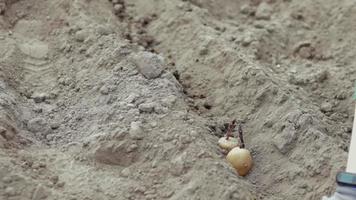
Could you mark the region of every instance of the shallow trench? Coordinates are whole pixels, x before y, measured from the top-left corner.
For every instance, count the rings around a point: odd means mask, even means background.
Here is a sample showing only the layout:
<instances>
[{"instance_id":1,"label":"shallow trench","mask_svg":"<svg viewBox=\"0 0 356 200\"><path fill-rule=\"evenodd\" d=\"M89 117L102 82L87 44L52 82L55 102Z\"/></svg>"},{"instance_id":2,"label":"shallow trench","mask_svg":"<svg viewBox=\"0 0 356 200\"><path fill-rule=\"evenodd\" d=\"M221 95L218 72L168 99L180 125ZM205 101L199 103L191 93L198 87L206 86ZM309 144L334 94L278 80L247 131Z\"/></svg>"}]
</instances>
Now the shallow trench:
<instances>
[{"instance_id":1,"label":"shallow trench","mask_svg":"<svg viewBox=\"0 0 356 200\"><path fill-rule=\"evenodd\" d=\"M322 35L319 39L321 43L302 51L313 51L306 57L298 48L298 43L311 37L307 31L299 36L291 37L289 32L295 31L314 18L326 18L323 12L309 16L307 11L299 15L306 18L304 22L297 22L288 28L290 21L284 21L288 15L295 17L300 11L296 4L278 1L270 3L276 11L275 24L270 25L268 21L255 21L257 17L238 13L240 8L247 4L253 10L262 2L202 1L179 2L170 4L164 1L156 2L135 1L128 12L137 19L147 16L155 16L145 29L149 35L153 35L157 44L153 49L165 56L169 64L168 68L175 72L184 88L193 111L209 120L209 122L225 122L237 118L245 122L247 133L247 139L260 162L256 165L255 172L247 179L263 188L264 193L273 196L276 191L292 190L289 195L305 195L313 200L332 188L326 185L333 185L333 174L342 167L343 161L325 152L337 152L344 156L348 145L352 116L351 99L341 97L342 93L351 96L354 78L348 73L355 74L355 69L349 65L345 66L345 71L335 68L339 59L329 58L328 47L322 43L334 35ZM293 189L296 184L282 178L275 178L282 175L277 171L283 170L297 182L308 185L305 190ZM283 141L285 137L295 137L291 135L282 136L289 130L288 126L293 126L299 136L294 142ZM296 71L306 78L305 83L294 82L295 66L305 66ZM327 111L319 107L326 102L336 105L335 109ZM324 32L324 24L315 24L316 31ZM330 165L320 172L309 172L320 166ZM282 155L273 147L285 142L280 149ZM319 186L319 180L328 180L326 184ZM310 66L318 66L321 70L310 70ZM315 122L302 122L306 117ZM315 160L318 155L327 156L319 160ZM313 153L309 155L304 152L306 148ZM295 175L291 172L288 168L297 170ZM325 142L330 146L323 149ZM273 34L264 33L265 29ZM306 6L312 2L305 1ZM344 77L341 81L336 77ZM346 50L349 44L344 44ZM270 164L272 159L276 164Z\"/></svg>"}]
</instances>

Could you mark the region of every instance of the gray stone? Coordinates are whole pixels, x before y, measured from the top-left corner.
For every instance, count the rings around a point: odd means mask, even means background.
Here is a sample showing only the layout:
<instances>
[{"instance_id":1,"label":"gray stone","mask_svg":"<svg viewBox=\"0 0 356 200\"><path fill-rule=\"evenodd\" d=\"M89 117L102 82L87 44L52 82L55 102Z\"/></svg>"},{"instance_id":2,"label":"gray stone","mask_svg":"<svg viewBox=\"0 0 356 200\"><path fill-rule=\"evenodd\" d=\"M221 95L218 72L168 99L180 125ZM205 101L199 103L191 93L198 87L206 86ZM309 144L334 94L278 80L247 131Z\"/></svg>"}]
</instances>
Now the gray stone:
<instances>
[{"instance_id":1,"label":"gray stone","mask_svg":"<svg viewBox=\"0 0 356 200\"><path fill-rule=\"evenodd\" d=\"M135 93L131 93L126 99L126 102L131 103L135 102L140 96L139 95Z\"/></svg>"},{"instance_id":2,"label":"gray stone","mask_svg":"<svg viewBox=\"0 0 356 200\"><path fill-rule=\"evenodd\" d=\"M151 165L152 168L156 168L158 165L158 161L156 160L154 160Z\"/></svg>"},{"instance_id":3,"label":"gray stone","mask_svg":"<svg viewBox=\"0 0 356 200\"><path fill-rule=\"evenodd\" d=\"M180 143L185 144L191 143L192 141L192 137L191 139L190 135L180 135L179 138Z\"/></svg>"},{"instance_id":4,"label":"gray stone","mask_svg":"<svg viewBox=\"0 0 356 200\"><path fill-rule=\"evenodd\" d=\"M34 192L33 191L32 200L39 200L44 199L48 197L48 191L46 191L46 190L40 183L36 188Z\"/></svg>"},{"instance_id":5,"label":"gray stone","mask_svg":"<svg viewBox=\"0 0 356 200\"><path fill-rule=\"evenodd\" d=\"M177 98L175 95L170 95L166 97L167 98L162 99L162 104L167 107L171 107L176 102Z\"/></svg>"},{"instance_id":6,"label":"gray stone","mask_svg":"<svg viewBox=\"0 0 356 200\"><path fill-rule=\"evenodd\" d=\"M321 104L320 110L325 113L327 112L331 112L333 109L333 105L329 102L325 102Z\"/></svg>"},{"instance_id":7,"label":"gray stone","mask_svg":"<svg viewBox=\"0 0 356 200\"><path fill-rule=\"evenodd\" d=\"M57 184L59 180L59 177L57 175L53 175L55 176L50 177L50 181L54 184Z\"/></svg>"},{"instance_id":8,"label":"gray stone","mask_svg":"<svg viewBox=\"0 0 356 200\"><path fill-rule=\"evenodd\" d=\"M76 41L80 42L84 42L89 36L89 33L85 30L79 30L81 31L77 31L75 34L75 37Z\"/></svg>"},{"instance_id":9,"label":"gray stone","mask_svg":"<svg viewBox=\"0 0 356 200\"><path fill-rule=\"evenodd\" d=\"M113 31L110 27L102 25L100 25L96 28L96 32L100 35L108 35L113 33Z\"/></svg>"},{"instance_id":10,"label":"gray stone","mask_svg":"<svg viewBox=\"0 0 356 200\"><path fill-rule=\"evenodd\" d=\"M58 184L57 182L57 187L61 188L64 187L65 183L66 182L59 182Z\"/></svg>"},{"instance_id":11,"label":"gray stone","mask_svg":"<svg viewBox=\"0 0 356 200\"><path fill-rule=\"evenodd\" d=\"M50 128L48 124L45 119L41 118L34 118L30 120L29 120L27 124L28 130L34 133L39 132L44 132L42 133L49 131Z\"/></svg>"},{"instance_id":12,"label":"gray stone","mask_svg":"<svg viewBox=\"0 0 356 200\"><path fill-rule=\"evenodd\" d=\"M347 92L343 91L339 92L335 97L336 99L341 100L345 100L348 96Z\"/></svg>"},{"instance_id":13,"label":"gray stone","mask_svg":"<svg viewBox=\"0 0 356 200\"><path fill-rule=\"evenodd\" d=\"M56 135L54 134L50 134L46 135L47 142L48 141L53 141L53 139L54 139Z\"/></svg>"},{"instance_id":14,"label":"gray stone","mask_svg":"<svg viewBox=\"0 0 356 200\"><path fill-rule=\"evenodd\" d=\"M152 128L153 128L157 127L158 123L156 121L152 121L150 124Z\"/></svg>"},{"instance_id":15,"label":"gray stone","mask_svg":"<svg viewBox=\"0 0 356 200\"><path fill-rule=\"evenodd\" d=\"M137 150L138 149L138 145L136 144L131 144L127 149L127 153L130 153Z\"/></svg>"},{"instance_id":16,"label":"gray stone","mask_svg":"<svg viewBox=\"0 0 356 200\"><path fill-rule=\"evenodd\" d=\"M326 80L327 80L330 75L328 71L327 70L324 70L320 71L313 75L313 80L315 80L317 82L322 83Z\"/></svg>"},{"instance_id":17,"label":"gray stone","mask_svg":"<svg viewBox=\"0 0 356 200\"><path fill-rule=\"evenodd\" d=\"M285 127L282 132L275 135L273 141L274 146L283 154L287 153L289 151L293 148L293 144L297 138L297 134L295 129L291 124L286 127Z\"/></svg>"},{"instance_id":18,"label":"gray stone","mask_svg":"<svg viewBox=\"0 0 356 200\"><path fill-rule=\"evenodd\" d=\"M16 194L16 190L12 187L6 187L4 193L5 195L10 197L11 196L15 196Z\"/></svg>"},{"instance_id":19,"label":"gray stone","mask_svg":"<svg viewBox=\"0 0 356 200\"><path fill-rule=\"evenodd\" d=\"M156 54L149 52L141 52L137 54L137 55L133 57L133 61L136 65L138 69L138 70L142 75L148 79L152 79L156 78L160 76L163 70L164 66L164 61L162 57Z\"/></svg>"},{"instance_id":20,"label":"gray stone","mask_svg":"<svg viewBox=\"0 0 356 200\"><path fill-rule=\"evenodd\" d=\"M186 167L185 159L186 161L186 153L181 154L183 155L178 156L171 161L171 165L170 170L171 174L175 176L180 176L185 173L184 172Z\"/></svg>"},{"instance_id":21,"label":"gray stone","mask_svg":"<svg viewBox=\"0 0 356 200\"><path fill-rule=\"evenodd\" d=\"M201 48L199 52L199 55L203 56L208 54L209 50L208 47L205 46Z\"/></svg>"},{"instance_id":22,"label":"gray stone","mask_svg":"<svg viewBox=\"0 0 356 200\"><path fill-rule=\"evenodd\" d=\"M56 130L54 129L58 129L60 127L60 123L55 122L50 125L51 129Z\"/></svg>"},{"instance_id":23,"label":"gray stone","mask_svg":"<svg viewBox=\"0 0 356 200\"><path fill-rule=\"evenodd\" d=\"M121 171L121 175L124 177L128 177L131 173L129 168L126 168Z\"/></svg>"},{"instance_id":24,"label":"gray stone","mask_svg":"<svg viewBox=\"0 0 356 200\"><path fill-rule=\"evenodd\" d=\"M0 127L0 137L1 135L4 139L9 140L13 139L15 136L15 132L10 130L11 129L6 129L5 127L1 126Z\"/></svg>"},{"instance_id":25,"label":"gray stone","mask_svg":"<svg viewBox=\"0 0 356 200\"><path fill-rule=\"evenodd\" d=\"M143 139L144 135L142 134L144 133L142 127L142 123L140 122L132 122L130 126L130 130L129 133L131 139L139 140Z\"/></svg>"},{"instance_id":26,"label":"gray stone","mask_svg":"<svg viewBox=\"0 0 356 200\"><path fill-rule=\"evenodd\" d=\"M255 39L249 34L248 34L244 36L242 40L243 41L241 41L243 46L247 46L251 44L251 42Z\"/></svg>"},{"instance_id":27,"label":"gray stone","mask_svg":"<svg viewBox=\"0 0 356 200\"><path fill-rule=\"evenodd\" d=\"M109 93L109 88L108 87L104 85L104 87L103 85L100 89L100 93L104 95L108 95Z\"/></svg>"},{"instance_id":28,"label":"gray stone","mask_svg":"<svg viewBox=\"0 0 356 200\"><path fill-rule=\"evenodd\" d=\"M2 178L2 182L8 184L12 182L12 181L11 177L7 176L6 176Z\"/></svg>"},{"instance_id":29,"label":"gray stone","mask_svg":"<svg viewBox=\"0 0 356 200\"><path fill-rule=\"evenodd\" d=\"M119 13L119 12L123 11L123 6L120 4L116 4L115 3L114 8L115 13Z\"/></svg>"},{"instance_id":30,"label":"gray stone","mask_svg":"<svg viewBox=\"0 0 356 200\"><path fill-rule=\"evenodd\" d=\"M255 13L255 9L249 5L247 4L245 4L240 7L240 12L243 14L247 15L251 15Z\"/></svg>"},{"instance_id":31,"label":"gray stone","mask_svg":"<svg viewBox=\"0 0 356 200\"><path fill-rule=\"evenodd\" d=\"M255 12L256 19L267 20L269 20L272 14L272 8L268 3L264 2L263 2L257 7L256 14Z\"/></svg>"},{"instance_id":32,"label":"gray stone","mask_svg":"<svg viewBox=\"0 0 356 200\"><path fill-rule=\"evenodd\" d=\"M154 111L154 110L156 106L157 108L156 103L150 102L152 103L144 103L139 105L139 107L138 107L141 112L145 112L150 113Z\"/></svg>"},{"instance_id":33,"label":"gray stone","mask_svg":"<svg viewBox=\"0 0 356 200\"><path fill-rule=\"evenodd\" d=\"M157 105L155 108L155 112L159 114L165 114L169 112L169 109L166 107L162 107L164 106Z\"/></svg>"},{"instance_id":34,"label":"gray stone","mask_svg":"<svg viewBox=\"0 0 356 200\"><path fill-rule=\"evenodd\" d=\"M33 99L35 103L40 103L45 101L45 100L50 96L45 93L40 93L36 92L32 95L32 99Z\"/></svg>"}]
</instances>

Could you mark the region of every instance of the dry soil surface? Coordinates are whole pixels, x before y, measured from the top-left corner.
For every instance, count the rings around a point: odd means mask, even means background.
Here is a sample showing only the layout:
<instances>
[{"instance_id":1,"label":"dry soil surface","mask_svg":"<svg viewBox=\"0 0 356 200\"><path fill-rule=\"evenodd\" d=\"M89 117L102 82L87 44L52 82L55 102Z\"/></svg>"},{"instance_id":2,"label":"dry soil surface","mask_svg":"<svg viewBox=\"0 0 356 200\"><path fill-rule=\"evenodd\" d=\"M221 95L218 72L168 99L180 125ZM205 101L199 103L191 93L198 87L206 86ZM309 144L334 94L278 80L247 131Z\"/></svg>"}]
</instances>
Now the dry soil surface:
<instances>
[{"instance_id":1,"label":"dry soil surface","mask_svg":"<svg viewBox=\"0 0 356 200\"><path fill-rule=\"evenodd\" d=\"M0 200L7 200L142 200L166 199L175 200L188 200L319 199L333 191L335 174L345 167L353 117L351 96L356 77L356 1L344 0L136 0L0 0ZM247 147L252 153L254 165L247 177L240 177L226 161L224 153L217 145L217 141L226 131L226 124L236 118L242 125Z\"/></svg>"}]
</instances>

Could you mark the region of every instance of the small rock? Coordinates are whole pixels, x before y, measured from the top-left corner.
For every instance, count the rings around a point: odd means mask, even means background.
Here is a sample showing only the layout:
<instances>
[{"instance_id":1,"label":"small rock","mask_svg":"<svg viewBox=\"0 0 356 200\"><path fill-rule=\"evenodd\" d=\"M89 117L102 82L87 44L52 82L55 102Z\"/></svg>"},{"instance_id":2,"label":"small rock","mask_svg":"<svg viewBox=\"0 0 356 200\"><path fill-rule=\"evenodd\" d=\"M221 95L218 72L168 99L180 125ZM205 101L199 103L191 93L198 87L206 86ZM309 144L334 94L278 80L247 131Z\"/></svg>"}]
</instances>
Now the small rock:
<instances>
[{"instance_id":1,"label":"small rock","mask_svg":"<svg viewBox=\"0 0 356 200\"><path fill-rule=\"evenodd\" d=\"M129 134L132 139L139 140L143 139L144 135L143 134L142 123L140 122L132 122L130 128Z\"/></svg>"},{"instance_id":2,"label":"small rock","mask_svg":"<svg viewBox=\"0 0 356 200\"><path fill-rule=\"evenodd\" d=\"M49 126L52 127L50 128L54 130L59 128L60 127L60 123L53 123Z\"/></svg>"},{"instance_id":3,"label":"small rock","mask_svg":"<svg viewBox=\"0 0 356 200\"><path fill-rule=\"evenodd\" d=\"M184 174L185 166L185 154L182 155L177 157L171 161L171 165L170 170L171 174L175 176L182 176L180 175Z\"/></svg>"},{"instance_id":4,"label":"small rock","mask_svg":"<svg viewBox=\"0 0 356 200\"><path fill-rule=\"evenodd\" d=\"M156 168L158 165L158 161L156 160L155 159L152 163L151 167L154 168Z\"/></svg>"},{"instance_id":5,"label":"small rock","mask_svg":"<svg viewBox=\"0 0 356 200\"><path fill-rule=\"evenodd\" d=\"M137 144L132 144L128 147L127 152L128 153L132 152L136 150L137 150L138 146Z\"/></svg>"},{"instance_id":6,"label":"small rock","mask_svg":"<svg viewBox=\"0 0 356 200\"><path fill-rule=\"evenodd\" d=\"M202 158L206 157L207 154L206 151L202 150L197 154L198 158Z\"/></svg>"},{"instance_id":7,"label":"small rock","mask_svg":"<svg viewBox=\"0 0 356 200\"><path fill-rule=\"evenodd\" d=\"M56 136L55 134L49 134L47 135L46 136L46 140L49 141L53 141Z\"/></svg>"},{"instance_id":8,"label":"small rock","mask_svg":"<svg viewBox=\"0 0 356 200\"><path fill-rule=\"evenodd\" d=\"M79 30L81 31L77 31L75 34L75 37L76 41L81 42L83 42L88 38L89 34L86 30Z\"/></svg>"},{"instance_id":9,"label":"small rock","mask_svg":"<svg viewBox=\"0 0 356 200\"><path fill-rule=\"evenodd\" d=\"M247 4L245 4L240 7L240 11L242 14L249 15L253 15L255 13L255 9L249 5Z\"/></svg>"},{"instance_id":10,"label":"small rock","mask_svg":"<svg viewBox=\"0 0 356 200\"><path fill-rule=\"evenodd\" d=\"M12 182L12 181L11 177L6 176L2 178L2 182L8 184Z\"/></svg>"},{"instance_id":11,"label":"small rock","mask_svg":"<svg viewBox=\"0 0 356 200\"><path fill-rule=\"evenodd\" d=\"M344 132L349 133L353 132L352 131L352 127L344 127L342 128Z\"/></svg>"},{"instance_id":12,"label":"small rock","mask_svg":"<svg viewBox=\"0 0 356 200\"><path fill-rule=\"evenodd\" d=\"M133 61L136 65L139 71L142 75L148 79L152 79L156 78L160 76L163 70L164 66L164 61L162 57L156 54L149 52L141 52L134 56Z\"/></svg>"},{"instance_id":13,"label":"small rock","mask_svg":"<svg viewBox=\"0 0 356 200\"><path fill-rule=\"evenodd\" d=\"M109 88L108 87L104 85L104 87L103 85L100 89L100 93L104 95L108 95L109 93Z\"/></svg>"},{"instance_id":14,"label":"small rock","mask_svg":"<svg viewBox=\"0 0 356 200\"><path fill-rule=\"evenodd\" d=\"M117 4L114 6L114 10L116 14L117 14L123 11L124 8L123 5L119 4Z\"/></svg>"},{"instance_id":15,"label":"small rock","mask_svg":"<svg viewBox=\"0 0 356 200\"><path fill-rule=\"evenodd\" d=\"M135 187L133 191L136 193L144 193L146 190L147 189L143 186L139 186Z\"/></svg>"},{"instance_id":16,"label":"small rock","mask_svg":"<svg viewBox=\"0 0 356 200\"><path fill-rule=\"evenodd\" d=\"M54 184L57 184L59 180L59 178L56 174L55 176L50 177L50 181Z\"/></svg>"},{"instance_id":17,"label":"small rock","mask_svg":"<svg viewBox=\"0 0 356 200\"><path fill-rule=\"evenodd\" d=\"M99 26L98 26L96 30L99 35L108 35L112 33L113 33L113 31L110 27L101 25Z\"/></svg>"},{"instance_id":18,"label":"small rock","mask_svg":"<svg viewBox=\"0 0 356 200\"><path fill-rule=\"evenodd\" d=\"M266 26L266 22L262 21L255 21L253 24L255 28L260 29L264 29Z\"/></svg>"},{"instance_id":19,"label":"small rock","mask_svg":"<svg viewBox=\"0 0 356 200\"><path fill-rule=\"evenodd\" d=\"M131 173L129 168L126 168L121 171L121 175L125 177L128 177Z\"/></svg>"},{"instance_id":20,"label":"small rock","mask_svg":"<svg viewBox=\"0 0 356 200\"><path fill-rule=\"evenodd\" d=\"M170 198L172 195L173 197L174 191L170 190L171 191L163 191L161 196L165 198Z\"/></svg>"},{"instance_id":21,"label":"small rock","mask_svg":"<svg viewBox=\"0 0 356 200\"><path fill-rule=\"evenodd\" d=\"M48 193L44 187L40 184L36 187L36 188L34 192L33 191L32 200L39 200L44 199L48 197Z\"/></svg>"},{"instance_id":22,"label":"small rock","mask_svg":"<svg viewBox=\"0 0 356 200\"><path fill-rule=\"evenodd\" d=\"M320 109L323 113L330 112L333 110L333 105L329 102L324 102L323 104L322 102Z\"/></svg>"},{"instance_id":23,"label":"small rock","mask_svg":"<svg viewBox=\"0 0 356 200\"><path fill-rule=\"evenodd\" d=\"M241 41L243 46L247 46L251 44L251 43L254 39L253 38L250 34L248 34L244 36L242 40L243 41Z\"/></svg>"},{"instance_id":24,"label":"small rock","mask_svg":"<svg viewBox=\"0 0 356 200\"><path fill-rule=\"evenodd\" d=\"M16 194L16 190L12 187L6 187L5 191L4 192L5 195L10 197L11 196L15 196Z\"/></svg>"},{"instance_id":25,"label":"small rock","mask_svg":"<svg viewBox=\"0 0 356 200\"><path fill-rule=\"evenodd\" d=\"M345 100L346 99L348 95L347 92L343 91L339 92L335 97L336 99L341 100Z\"/></svg>"},{"instance_id":26,"label":"small rock","mask_svg":"<svg viewBox=\"0 0 356 200\"><path fill-rule=\"evenodd\" d=\"M134 109L136 107L135 104L129 103L130 104L126 104L126 107L129 109Z\"/></svg>"},{"instance_id":27,"label":"small rock","mask_svg":"<svg viewBox=\"0 0 356 200\"><path fill-rule=\"evenodd\" d=\"M155 112L159 114L164 114L169 112L169 109L166 107L162 107L164 106L157 105L155 108Z\"/></svg>"},{"instance_id":28,"label":"small rock","mask_svg":"<svg viewBox=\"0 0 356 200\"><path fill-rule=\"evenodd\" d=\"M290 74L289 77L289 83L296 85L302 85L300 86L307 85L309 82L310 84L310 79L308 77L302 76L295 76L294 74Z\"/></svg>"},{"instance_id":29,"label":"small rock","mask_svg":"<svg viewBox=\"0 0 356 200\"><path fill-rule=\"evenodd\" d=\"M54 184L50 181L46 181L45 180L44 185L49 188L53 188L54 186Z\"/></svg>"},{"instance_id":30,"label":"small rock","mask_svg":"<svg viewBox=\"0 0 356 200\"><path fill-rule=\"evenodd\" d=\"M301 58L308 59L312 59L315 55L315 49L310 41L302 41L298 43L297 44L293 49L294 54L296 54L300 56Z\"/></svg>"},{"instance_id":31,"label":"small rock","mask_svg":"<svg viewBox=\"0 0 356 200\"><path fill-rule=\"evenodd\" d=\"M263 20L269 20L272 14L272 8L268 3L264 2L262 2L257 8L255 15L256 19Z\"/></svg>"},{"instance_id":32,"label":"small rock","mask_svg":"<svg viewBox=\"0 0 356 200\"><path fill-rule=\"evenodd\" d=\"M162 104L167 107L169 107L173 106L177 99L178 98L174 95L169 95L169 96L163 99L162 100Z\"/></svg>"},{"instance_id":33,"label":"small rock","mask_svg":"<svg viewBox=\"0 0 356 200\"><path fill-rule=\"evenodd\" d=\"M34 163L32 167L34 169L46 168L46 164L42 162L36 162L38 163Z\"/></svg>"},{"instance_id":34,"label":"small rock","mask_svg":"<svg viewBox=\"0 0 356 200\"><path fill-rule=\"evenodd\" d=\"M154 121L150 123L151 127L153 128L157 127L158 123L155 121Z\"/></svg>"},{"instance_id":35,"label":"small rock","mask_svg":"<svg viewBox=\"0 0 356 200\"><path fill-rule=\"evenodd\" d=\"M57 187L61 187L59 188L64 187L65 183L66 182L58 182Z\"/></svg>"},{"instance_id":36,"label":"small rock","mask_svg":"<svg viewBox=\"0 0 356 200\"><path fill-rule=\"evenodd\" d=\"M1 126L0 127L0 137L1 135L4 139L9 140L13 139L15 137L15 133L12 131L7 130L5 127Z\"/></svg>"},{"instance_id":37,"label":"small rock","mask_svg":"<svg viewBox=\"0 0 356 200\"><path fill-rule=\"evenodd\" d=\"M287 153L293 146L292 146L295 141L297 138L297 134L295 128L291 125L289 125L283 129L283 131L275 135L273 141L274 146L283 154Z\"/></svg>"},{"instance_id":38,"label":"small rock","mask_svg":"<svg viewBox=\"0 0 356 200\"><path fill-rule=\"evenodd\" d=\"M320 71L313 75L312 74L312 79L316 82L322 83L326 80L327 80L330 75L328 71L326 70L322 70L324 71Z\"/></svg>"},{"instance_id":39,"label":"small rock","mask_svg":"<svg viewBox=\"0 0 356 200\"><path fill-rule=\"evenodd\" d=\"M43 108L39 107L35 107L34 109L33 107L33 111L37 113L42 113L43 112Z\"/></svg>"},{"instance_id":40,"label":"small rock","mask_svg":"<svg viewBox=\"0 0 356 200\"><path fill-rule=\"evenodd\" d=\"M48 97L49 96L45 93L39 93L35 92L32 96L32 100L33 99L35 103L40 103L45 101Z\"/></svg>"},{"instance_id":41,"label":"small rock","mask_svg":"<svg viewBox=\"0 0 356 200\"><path fill-rule=\"evenodd\" d=\"M130 118L137 118L140 114L140 113L139 109L130 109L127 113L127 117Z\"/></svg>"},{"instance_id":42,"label":"small rock","mask_svg":"<svg viewBox=\"0 0 356 200\"><path fill-rule=\"evenodd\" d=\"M191 184L188 184L186 189L187 193L192 194L194 194L196 191L197 189L198 191L199 187L200 186L194 185L190 183ZM238 199L240 198L235 198Z\"/></svg>"},{"instance_id":43,"label":"small rock","mask_svg":"<svg viewBox=\"0 0 356 200\"><path fill-rule=\"evenodd\" d=\"M199 55L203 56L208 54L209 50L208 47L205 46L201 48L199 52Z\"/></svg>"},{"instance_id":44,"label":"small rock","mask_svg":"<svg viewBox=\"0 0 356 200\"><path fill-rule=\"evenodd\" d=\"M34 118L30 120L29 120L27 124L27 126L29 130L30 131L34 133L39 132L47 132L49 129L49 127L46 121L44 120L46 119L40 118Z\"/></svg>"},{"instance_id":45,"label":"small rock","mask_svg":"<svg viewBox=\"0 0 356 200\"><path fill-rule=\"evenodd\" d=\"M302 114L299 118L297 123L301 129L303 129L307 128L312 125L314 120L312 116L313 115L307 114Z\"/></svg>"},{"instance_id":46,"label":"small rock","mask_svg":"<svg viewBox=\"0 0 356 200\"><path fill-rule=\"evenodd\" d=\"M141 112L145 112L149 113L153 112L156 106L156 104L152 102L150 103L144 103L139 105L139 107L138 107Z\"/></svg>"},{"instance_id":47,"label":"small rock","mask_svg":"<svg viewBox=\"0 0 356 200\"><path fill-rule=\"evenodd\" d=\"M135 93L131 93L126 99L126 102L131 103L135 102L140 96L139 95Z\"/></svg>"},{"instance_id":48,"label":"small rock","mask_svg":"<svg viewBox=\"0 0 356 200\"><path fill-rule=\"evenodd\" d=\"M179 137L179 141L183 144L187 144L192 142L192 138L188 135L180 135Z\"/></svg>"}]
</instances>

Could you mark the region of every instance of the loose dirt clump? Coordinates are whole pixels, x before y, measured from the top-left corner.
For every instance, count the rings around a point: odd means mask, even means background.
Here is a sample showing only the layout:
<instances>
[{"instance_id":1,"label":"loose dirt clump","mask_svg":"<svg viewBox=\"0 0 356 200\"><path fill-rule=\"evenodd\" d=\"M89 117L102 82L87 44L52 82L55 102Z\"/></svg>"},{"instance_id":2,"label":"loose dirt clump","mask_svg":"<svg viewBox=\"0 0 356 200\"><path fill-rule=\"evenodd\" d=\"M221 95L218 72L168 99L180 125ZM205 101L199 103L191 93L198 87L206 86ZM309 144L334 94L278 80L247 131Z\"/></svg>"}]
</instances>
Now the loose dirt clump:
<instances>
[{"instance_id":1,"label":"loose dirt clump","mask_svg":"<svg viewBox=\"0 0 356 200\"><path fill-rule=\"evenodd\" d=\"M218 1L108 0L51 0L0 1L0 199L8 200L23 199L152 199L319 199L333 191L335 174L345 167L352 122L352 88L356 80L354 23L351 0L328 1L244 1L224 0ZM253 158L253 167L246 177L239 177L216 142L225 134L232 119L236 119L243 125L245 142ZM231 132L237 138L237 129Z\"/></svg>"}]
</instances>

